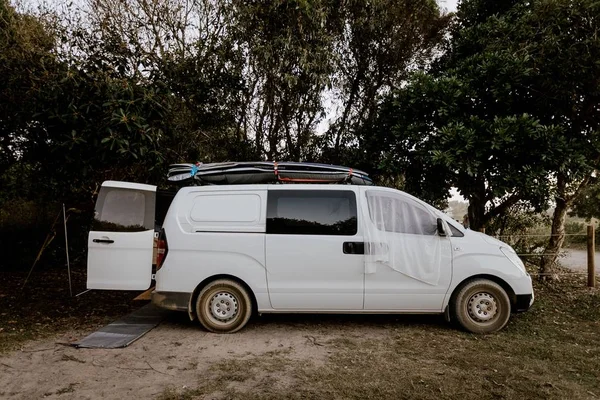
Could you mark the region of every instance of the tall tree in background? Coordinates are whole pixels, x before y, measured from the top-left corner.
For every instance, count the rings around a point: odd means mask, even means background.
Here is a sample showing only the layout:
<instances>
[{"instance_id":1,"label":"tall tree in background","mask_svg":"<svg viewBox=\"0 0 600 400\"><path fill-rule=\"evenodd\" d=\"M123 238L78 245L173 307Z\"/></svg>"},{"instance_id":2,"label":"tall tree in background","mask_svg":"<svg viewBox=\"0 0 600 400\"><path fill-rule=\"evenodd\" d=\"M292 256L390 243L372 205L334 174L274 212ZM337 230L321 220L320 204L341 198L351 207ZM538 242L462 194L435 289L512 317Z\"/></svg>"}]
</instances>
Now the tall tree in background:
<instances>
[{"instance_id":1,"label":"tall tree in background","mask_svg":"<svg viewBox=\"0 0 600 400\"><path fill-rule=\"evenodd\" d=\"M54 25L27 13L17 13L2 0L7 50L3 54L5 87L16 89L3 91L5 110L0 118L4 128L2 160L7 168L18 163L42 172L32 177L53 192L91 191L98 181L109 178L157 181L167 163L193 160L212 161L250 158L352 162L365 159L358 132L365 135L375 109L377 96L400 84L408 69L425 62L441 35L447 19L432 0L338 2L333 0L254 2L214 0L89 0L79 13L67 8L56 8ZM340 104L340 120L323 136L316 129L323 120L332 95ZM25 96L17 96L18 88L33 87ZM32 74L14 74L19 69Z\"/></svg>"},{"instance_id":2,"label":"tall tree in background","mask_svg":"<svg viewBox=\"0 0 600 400\"><path fill-rule=\"evenodd\" d=\"M380 97L394 89L400 88L411 71L429 63L447 29L450 18L450 14L442 14L435 0L379 0L373 1L353 0L347 2L339 11L342 22L341 29L335 41L334 56L335 68L332 80L332 103L337 105L337 118L334 118L327 132L327 147L325 158L332 162L364 163L365 153L359 150L364 144L365 135L370 136ZM364 165L368 170L374 170L373 166Z\"/></svg>"},{"instance_id":3,"label":"tall tree in background","mask_svg":"<svg viewBox=\"0 0 600 400\"><path fill-rule=\"evenodd\" d=\"M315 153L314 134L318 123L325 113L321 95L331 86L333 41L340 24L334 2L325 0L310 1L292 1L277 0L265 2L234 1L231 8L232 18L231 32L235 39L235 44L242 52L245 60L244 75L247 90L241 116L241 128L248 137L253 137L257 148L266 159L284 159L297 161L313 158Z\"/></svg>"},{"instance_id":4,"label":"tall tree in background","mask_svg":"<svg viewBox=\"0 0 600 400\"><path fill-rule=\"evenodd\" d=\"M461 3L442 56L427 73L421 72L412 75L405 86L392 93L383 103L378 121L376 148L382 149L384 165L393 171L404 171L409 188L418 196L429 198L447 195L449 186L455 186L469 202L468 213L472 229L480 229L489 221L519 201L527 201L540 208L544 205L550 187L546 179L548 172L544 157L552 158L553 148L548 147L548 138L555 127L542 124L523 107L528 100L519 95L530 72L522 60L528 56L507 49L506 38L515 21L511 11L513 2L493 5L489 2L476 0Z\"/></svg>"},{"instance_id":5,"label":"tall tree in background","mask_svg":"<svg viewBox=\"0 0 600 400\"><path fill-rule=\"evenodd\" d=\"M597 175L589 179L591 180L585 188L582 188L578 196L574 199L569 212L569 215L576 216L588 220L600 218L600 182Z\"/></svg>"},{"instance_id":6,"label":"tall tree in background","mask_svg":"<svg viewBox=\"0 0 600 400\"><path fill-rule=\"evenodd\" d=\"M30 15L26 15L16 12L7 0L0 0L0 177L23 157L23 153L20 148L26 131L43 129L44 128L32 122L38 103L39 91L46 81L56 75L60 69L55 53L56 39L48 25L49 21ZM4 186L1 181L0 186Z\"/></svg>"},{"instance_id":7,"label":"tall tree in background","mask_svg":"<svg viewBox=\"0 0 600 400\"><path fill-rule=\"evenodd\" d=\"M130 70L139 80L151 82L164 86L174 96L167 117L171 131L162 146L165 158L170 162L180 162L185 160L220 161L224 159L254 158L254 152L244 131L239 130L240 111L245 87L242 75L244 60L240 49L235 49L230 8L227 2L210 0L176 1L154 0L90 0L89 9L90 30L104 38L120 40L125 48L130 49L128 63L132 66Z\"/></svg>"},{"instance_id":8,"label":"tall tree in background","mask_svg":"<svg viewBox=\"0 0 600 400\"><path fill-rule=\"evenodd\" d=\"M565 1L548 1L535 2L530 13L523 13L521 19L528 30L521 33L520 39L527 44L525 48L530 55L529 66L535 72L531 87L535 92L535 107L540 119L556 124L560 128L551 140L564 148L562 157L557 159L552 168L552 179L556 182L554 214L552 220L552 235L544 253L555 255L542 258L541 273L552 273L554 262L565 238L564 224L568 210L593 180L593 174L600 164L600 62L600 3L589 0Z\"/></svg>"},{"instance_id":9,"label":"tall tree in background","mask_svg":"<svg viewBox=\"0 0 600 400\"><path fill-rule=\"evenodd\" d=\"M586 181L596 162L598 122L598 66L597 5L591 1L543 0L529 2L491 2L476 0L466 0L461 4L443 55L429 72L414 75L405 87L399 90L384 103L383 110L392 105L397 116L388 135L382 143L390 143L401 150L387 156L391 161L403 165L422 160L433 169L443 167L448 172L447 178L438 178L438 182L451 182L469 201L469 215L472 228L478 229L516 203L522 201L538 209L543 208L556 188L558 209L554 223L554 234L549 251L560 245L561 212L566 186L575 184L573 194Z\"/></svg>"}]
</instances>

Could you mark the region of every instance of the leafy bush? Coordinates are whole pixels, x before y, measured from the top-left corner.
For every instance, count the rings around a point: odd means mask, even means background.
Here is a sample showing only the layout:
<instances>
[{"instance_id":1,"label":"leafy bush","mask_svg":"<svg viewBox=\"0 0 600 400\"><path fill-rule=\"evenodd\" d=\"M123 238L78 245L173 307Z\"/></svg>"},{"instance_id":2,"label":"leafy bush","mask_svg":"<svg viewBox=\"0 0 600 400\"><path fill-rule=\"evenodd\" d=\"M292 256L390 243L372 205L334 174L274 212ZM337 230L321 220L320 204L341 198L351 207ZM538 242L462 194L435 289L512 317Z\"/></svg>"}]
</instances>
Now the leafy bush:
<instances>
[{"instance_id":1,"label":"leafy bush","mask_svg":"<svg viewBox=\"0 0 600 400\"><path fill-rule=\"evenodd\" d=\"M486 233L496 237L512 246L518 254L528 254L541 253L547 243L550 233L550 217L545 214L536 213L530 208L520 203L509 208L506 213L493 219L486 229ZM540 257L535 255L521 256L524 261L535 266L539 266Z\"/></svg>"}]
</instances>

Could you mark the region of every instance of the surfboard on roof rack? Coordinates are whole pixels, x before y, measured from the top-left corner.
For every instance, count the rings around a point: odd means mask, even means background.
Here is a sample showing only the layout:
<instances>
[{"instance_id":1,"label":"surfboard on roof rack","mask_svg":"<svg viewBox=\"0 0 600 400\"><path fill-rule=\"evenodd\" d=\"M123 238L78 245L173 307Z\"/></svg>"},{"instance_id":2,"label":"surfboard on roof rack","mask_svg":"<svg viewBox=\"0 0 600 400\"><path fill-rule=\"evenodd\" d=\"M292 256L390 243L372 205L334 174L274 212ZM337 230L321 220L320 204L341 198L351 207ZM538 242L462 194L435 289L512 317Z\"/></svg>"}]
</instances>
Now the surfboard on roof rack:
<instances>
[{"instance_id":1,"label":"surfboard on roof rack","mask_svg":"<svg viewBox=\"0 0 600 400\"><path fill-rule=\"evenodd\" d=\"M366 172L347 167L327 164L296 162L277 162L260 161L256 162L239 162L180 164L171 164L167 177L170 182L186 185L238 184L283 183L345 183L359 185L371 185L372 181Z\"/></svg>"}]
</instances>

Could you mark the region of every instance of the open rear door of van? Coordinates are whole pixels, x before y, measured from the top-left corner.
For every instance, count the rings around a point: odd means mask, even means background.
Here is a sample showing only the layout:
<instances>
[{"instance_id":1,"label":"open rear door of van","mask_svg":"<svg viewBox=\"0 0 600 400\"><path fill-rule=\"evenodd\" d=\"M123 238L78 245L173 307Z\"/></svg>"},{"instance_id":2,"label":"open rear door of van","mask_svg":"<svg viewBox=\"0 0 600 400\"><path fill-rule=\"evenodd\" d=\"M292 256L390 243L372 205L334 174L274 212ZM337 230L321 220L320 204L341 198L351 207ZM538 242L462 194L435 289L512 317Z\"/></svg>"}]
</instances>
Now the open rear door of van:
<instances>
[{"instance_id":1,"label":"open rear door of van","mask_svg":"<svg viewBox=\"0 0 600 400\"><path fill-rule=\"evenodd\" d=\"M96 203L95 214L92 229L89 234L88 244L87 289L126 290L147 290L151 284L155 222L156 186L135 183L112 181L105 181L102 185Z\"/></svg>"}]
</instances>

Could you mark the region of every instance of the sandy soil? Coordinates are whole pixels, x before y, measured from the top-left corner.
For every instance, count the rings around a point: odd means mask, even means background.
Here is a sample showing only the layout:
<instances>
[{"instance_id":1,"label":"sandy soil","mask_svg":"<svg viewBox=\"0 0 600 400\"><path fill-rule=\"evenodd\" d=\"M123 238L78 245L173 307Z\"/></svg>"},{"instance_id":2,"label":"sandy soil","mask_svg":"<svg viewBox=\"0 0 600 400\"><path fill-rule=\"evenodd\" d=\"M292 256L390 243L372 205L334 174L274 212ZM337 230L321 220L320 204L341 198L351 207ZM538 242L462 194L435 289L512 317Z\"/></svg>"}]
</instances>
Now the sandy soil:
<instances>
[{"instance_id":1,"label":"sandy soil","mask_svg":"<svg viewBox=\"0 0 600 400\"><path fill-rule=\"evenodd\" d=\"M49 339L28 343L19 350L0 356L0 397L19 399L48 398L73 399L121 398L152 398L164 392L165 388L180 390L198 385L203 376L208 377L208 372L212 364L228 359L242 359L283 353L291 362L322 364L334 348L336 339L358 338L367 335L371 337L383 337L394 331L385 328L396 317L376 316L365 317L357 316L265 316L255 319L241 332L231 335L221 335L205 332L197 325L186 320L187 316L174 312L162 324L125 349L78 349L62 344L84 337L88 332L72 332ZM437 317L425 317L435 325L443 323ZM286 379L274 373L273 380Z\"/></svg>"}]
</instances>

